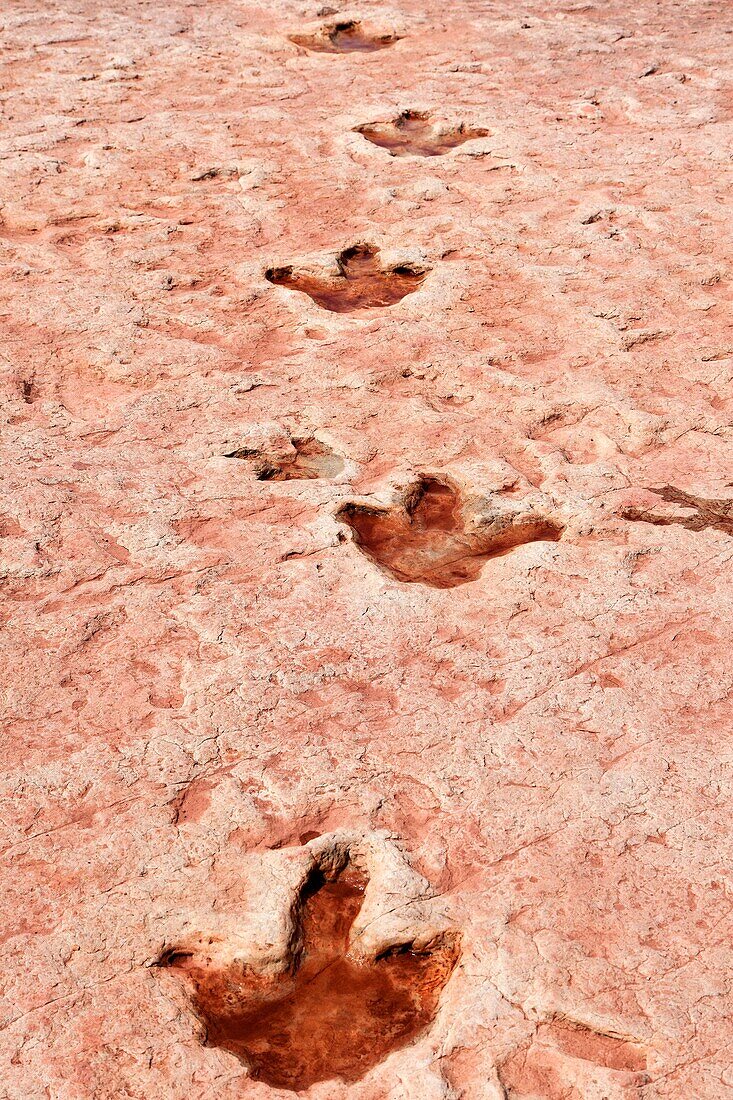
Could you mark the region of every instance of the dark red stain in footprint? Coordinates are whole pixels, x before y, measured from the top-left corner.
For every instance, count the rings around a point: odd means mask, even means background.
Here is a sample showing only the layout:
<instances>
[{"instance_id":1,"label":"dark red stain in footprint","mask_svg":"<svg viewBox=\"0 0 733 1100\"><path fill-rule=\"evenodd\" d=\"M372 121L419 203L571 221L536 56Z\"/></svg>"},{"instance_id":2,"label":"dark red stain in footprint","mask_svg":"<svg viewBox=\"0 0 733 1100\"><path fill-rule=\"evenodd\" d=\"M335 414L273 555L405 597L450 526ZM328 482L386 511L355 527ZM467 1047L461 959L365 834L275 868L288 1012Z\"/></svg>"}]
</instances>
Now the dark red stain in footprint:
<instances>
[{"instance_id":1,"label":"dark red stain in footprint","mask_svg":"<svg viewBox=\"0 0 733 1100\"><path fill-rule=\"evenodd\" d=\"M404 265L383 269L378 260L378 250L370 246L358 245L343 251L337 258L338 274L334 276L317 276L297 272L291 267L271 268L264 274L271 283L308 294L321 307L333 312L344 313L391 306L418 289L428 272Z\"/></svg>"},{"instance_id":2,"label":"dark red stain in footprint","mask_svg":"<svg viewBox=\"0 0 733 1100\"><path fill-rule=\"evenodd\" d=\"M359 126L355 130L372 143L389 151L392 156L398 157L412 155L431 157L443 155L467 141L489 135L487 130L467 127L463 124L443 132L430 119L429 115L419 112L405 111L395 120L385 123L376 123Z\"/></svg>"},{"instance_id":3,"label":"dark red stain in footprint","mask_svg":"<svg viewBox=\"0 0 733 1100\"><path fill-rule=\"evenodd\" d=\"M191 952L172 952L163 963L185 971L193 986L195 1008L206 1027L208 1045L228 1050L248 1065L252 1077L273 1087L297 1091L333 1077L352 1084L394 1050L404 1047L428 1027L437 1009L440 994L456 962L455 946L445 942L421 953L406 948L369 963L357 962L348 956L348 933L361 907L365 885L363 877L348 869L334 881L314 880L301 901L299 924L301 949L293 972L267 985L234 964L226 971L210 969Z\"/></svg>"},{"instance_id":4,"label":"dark red stain in footprint","mask_svg":"<svg viewBox=\"0 0 733 1100\"><path fill-rule=\"evenodd\" d=\"M39 395L37 385L31 380L23 380L21 383L21 392L24 403L31 404L38 400Z\"/></svg>"},{"instance_id":5,"label":"dark red stain in footprint","mask_svg":"<svg viewBox=\"0 0 733 1100\"><path fill-rule=\"evenodd\" d=\"M438 588L449 588L477 579L486 561L531 541L558 541L563 531L562 525L543 517L525 517L505 525L501 529L482 532L480 528L468 532L462 515L460 495L450 484L431 477L423 477L414 486L404 505L390 509L375 509L355 504L346 504L336 516L352 528L355 542L365 554L400 581L421 583Z\"/></svg>"},{"instance_id":6,"label":"dark red stain in footprint","mask_svg":"<svg viewBox=\"0 0 733 1100\"><path fill-rule=\"evenodd\" d=\"M359 21L340 21L332 26L323 28L321 32L310 35L292 35L291 41L314 52L337 53L372 52L386 48L398 41L400 36L392 34L371 34L364 30Z\"/></svg>"}]
</instances>

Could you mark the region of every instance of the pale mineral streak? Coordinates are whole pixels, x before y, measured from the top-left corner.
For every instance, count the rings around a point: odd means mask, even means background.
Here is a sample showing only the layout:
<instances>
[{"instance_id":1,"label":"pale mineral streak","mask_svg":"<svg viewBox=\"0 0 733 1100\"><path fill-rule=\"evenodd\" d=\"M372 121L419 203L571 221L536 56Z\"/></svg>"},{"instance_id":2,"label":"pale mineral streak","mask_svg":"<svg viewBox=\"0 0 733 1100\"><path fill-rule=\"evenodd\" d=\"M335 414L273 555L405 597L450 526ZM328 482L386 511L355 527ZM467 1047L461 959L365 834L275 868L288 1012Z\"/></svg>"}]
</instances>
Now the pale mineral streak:
<instances>
[{"instance_id":1,"label":"pale mineral streak","mask_svg":"<svg viewBox=\"0 0 733 1100\"><path fill-rule=\"evenodd\" d=\"M207 1042L185 979L165 969L166 952L214 934L220 956L272 976L297 965L297 895L308 867L326 875L350 858L369 879L351 937L371 928L369 966L382 946L421 949L448 934L460 953L429 1027L355 1081L317 1080L306 1094L316 1100L718 1100L733 1093L731 771L733 491L732 284L733 24L728 6L706 0L369 2L352 9L282 0L6 0L0 11L0 278L2 285L2 768L3 899L0 1096L7 1100L263 1100L294 1095L250 1076L245 1061ZM437 551L478 547L467 576L445 587L424 582L434 529ZM404 562L412 508L425 485L454 495L419 534L419 570ZM485 542L519 518L542 521L543 537ZM354 507L378 517L379 539L350 529Z\"/></svg>"}]
</instances>

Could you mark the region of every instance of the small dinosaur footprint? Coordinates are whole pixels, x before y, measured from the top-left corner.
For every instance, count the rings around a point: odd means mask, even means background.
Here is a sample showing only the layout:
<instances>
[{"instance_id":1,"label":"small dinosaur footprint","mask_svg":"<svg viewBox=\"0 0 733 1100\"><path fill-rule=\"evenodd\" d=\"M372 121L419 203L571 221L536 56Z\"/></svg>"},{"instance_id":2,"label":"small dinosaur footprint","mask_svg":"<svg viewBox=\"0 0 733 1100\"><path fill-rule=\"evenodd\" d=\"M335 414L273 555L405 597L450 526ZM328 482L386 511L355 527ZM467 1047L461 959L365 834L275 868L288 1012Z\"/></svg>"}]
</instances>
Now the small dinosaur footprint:
<instances>
[{"instance_id":1,"label":"small dinosaur footprint","mask_svg":"<svg viewBox=\"0 0 733 1100\"><path fill-rule=\"evenodd\" d=\"M378 250L369 245L356 245L341 252L336 259L336 270L334 274L315 274L297 270L292 266L269 268L264 275L270 283L308 294L321 307L332 312L344 313L392 306L419 288L428 272L405 264L383 269L378 259Z\"/></svg>"},{"instance_id":2,"label":"small dinosaur footprint","mask_svg":"<svg viewBox=\"0 0 733 1100\"><path fill-rule=\"evenodd\" d=\"M627 506L621 510L620 515L625 519L638 522L644 522L660 526L678 525L695 532L711 529L720 531L728 536L733 535L733 499L708 499L684 492L673 486L667 485L649 490L666 503L678 506L676 511L661 512L641 507Z\"/></svg>"},{"instance_id":3,"label":"small dinosaur footprint","mask_svg":"<svg viewBox=\"0 0 733 1100\"><path fill-rule=\"evenodd\" d=\"M249 447L241 447L228 453L223 457L250 460L258 481L311 480L336 477L345 469L345 461L325 444L312 437L304 438L292 438L289 443L289 453L275 455L261 449Z\"/></svg>"},{"instance_id":4,"label":"small dinosaur footprint","mask_svg":"<svg viewBox=\"0 0 733 1100\"><path fill-rule=\"evenodd\" d=\"M429 114L409 110L403 112L395 119L389 122L380 122L359 126L355 130L372 143L387 150L393 157L401 157L410 155L430 157L444 155L469 140L488 136L489 130L468 127L464 124L450 128L443 127L431 120Z\"/></svg>"},{"instance_id":5,"label":"small dinosaur footprint","mask_svg":"<svg viewBox=\"0 0 733 1100\"><path fill-rule=\"evenodd\" d=\"M289 36L292 42L313 52L334 53L373 52L387 47L398 41L400 36L393 33L370 32L357 20L343 20L323 26L315 33Z\"/></svg>"}]
</instances>

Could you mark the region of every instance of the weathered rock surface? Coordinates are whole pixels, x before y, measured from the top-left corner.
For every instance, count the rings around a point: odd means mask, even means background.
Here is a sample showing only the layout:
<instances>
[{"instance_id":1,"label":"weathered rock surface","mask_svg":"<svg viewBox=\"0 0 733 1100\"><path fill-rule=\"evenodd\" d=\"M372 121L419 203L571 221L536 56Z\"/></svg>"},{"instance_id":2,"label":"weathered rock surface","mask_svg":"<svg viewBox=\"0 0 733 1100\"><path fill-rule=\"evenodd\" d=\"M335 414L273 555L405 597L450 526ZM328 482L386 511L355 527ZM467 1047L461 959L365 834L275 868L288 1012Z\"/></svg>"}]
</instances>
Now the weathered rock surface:
<instances>
[{"instance_id":1,"label":"weathered rock surface","mask_svg":"<svg viewBox=\"0 0 733 1100\"><path fill-rule=\"evenodd\" d=\"M2 692L2 1096L10 1100L285 1096L228 1049L208 1044L187 978L162 965L171 949L212 931L240 981L298 977L303 871L314 861L330 883L351 860L368 878L360 911L348 882L342 940L368 968L382 947L427 953L447 935L458 953L416 1035L389 1048L355 1080L314 1080L312 1100L717 1100L733 1091L731 793L732 776L733 342L730 244L733 41L724 4L660 1L571 3L408 0L354 8L231 0L6 1L0 13L0 277L3 297ZM460 583L428 584L432 527L410 502L423 485L452 487L435 554L484 552ZM388 127L408 113L422 122L414 152L375 145L359 128ZM553 536L501 545L481 541L538 514ZM345 520L356 506L381 516L382 534L363 542ZM373 954L361 959L353 938L374 913ZM420 576L399 576L411 559L397 542L417 540ZM430 156L434 137L482 133ZM349 309L324 308L317 299L326 283ZM290 269L318 295L266 275ZM357 256L350 280L336 261ZM368 281L366 305L350 283Z\"/></svg>"}]
</instances>

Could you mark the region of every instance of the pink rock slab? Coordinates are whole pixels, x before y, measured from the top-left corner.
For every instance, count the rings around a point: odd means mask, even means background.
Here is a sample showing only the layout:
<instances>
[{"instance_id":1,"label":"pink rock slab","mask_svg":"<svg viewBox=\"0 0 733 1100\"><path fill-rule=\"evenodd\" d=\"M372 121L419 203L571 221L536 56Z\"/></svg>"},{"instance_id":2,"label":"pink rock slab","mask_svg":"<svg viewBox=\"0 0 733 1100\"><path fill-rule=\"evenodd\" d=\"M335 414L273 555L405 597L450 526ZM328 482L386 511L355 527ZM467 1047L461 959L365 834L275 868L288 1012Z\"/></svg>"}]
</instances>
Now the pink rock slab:
<instances>
[{"instance_id":1,"label":"pink rock slab","mask_svg":"<svg viewBox=\"0 0 733 1100\"><path fill-rule=\"evenodd\" d=\"M408 0L331 15L294 3L8 0L1 13L0 243L2 408L2 752L2 1094L10 1100L279 1096L227 1051L208 1047L184 987L153 965L168 944L216 919L235 931L251 908L259 857L329 830L386 830L443 899L462 951L430 1030L353 1083L319 1082L308 1096L376 1100L509 1097L513 1100L719 1100L733 1090L731 716L733 431L730 223L733 56L722 5L651 0L575 3ZM421 476L456 484L470 525L523 509L551 516L563 529L559 541L528 542L485 562L472 582L444 589L400 581L364 554L337 514L350 502L392 509ZM390 306L339 314L264 275L283 266L334 278L336 256L358 245L374 247L385 266L428 272L418 288ZM435 157L393 157L354 130L408 111L489 133ZM292 462L294 440L315 440L336 459L330 476L260 480L238 449ZM289 39L352 16L394 43L373 52L313 53ZM721 523L699 524L713 501Z\"/></svg>"}]
</instances>

